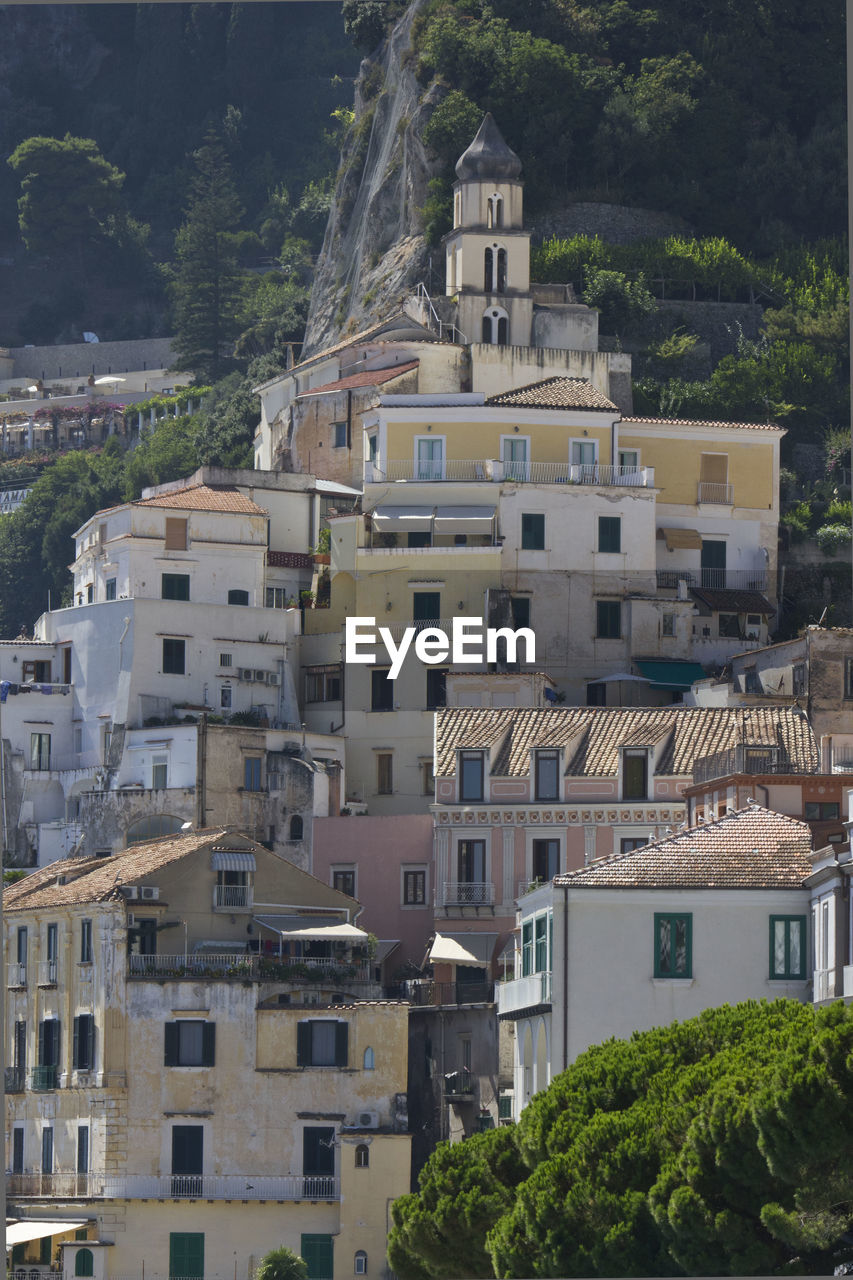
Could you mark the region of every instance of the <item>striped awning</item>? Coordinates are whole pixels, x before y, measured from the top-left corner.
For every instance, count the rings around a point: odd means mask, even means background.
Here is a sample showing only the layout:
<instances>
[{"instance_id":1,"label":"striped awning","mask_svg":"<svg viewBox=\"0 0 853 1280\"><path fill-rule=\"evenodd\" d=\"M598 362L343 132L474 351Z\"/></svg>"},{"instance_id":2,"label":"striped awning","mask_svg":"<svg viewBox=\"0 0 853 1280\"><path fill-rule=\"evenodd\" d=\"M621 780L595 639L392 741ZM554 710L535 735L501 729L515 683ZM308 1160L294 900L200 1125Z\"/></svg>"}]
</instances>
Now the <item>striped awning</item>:
<instances>
[{"instance_id":1,"label":"striped awning","mask_svg":"<svg viewBox=\"0 0 853 1280\"><path fill-rule=\"evenodd\" d=\"M376 507L372 513L374 525L378 532L426 532L431 530L434 511L432 506L411 505L411 506L387 505Z\"/></svg>"},{"instance_id":2,"label":"striped awning","mask_svg":"<svg viewBox=\"0 0 853 1280\"><path fill-rule=\"evenodd\" d=\"M221 850L212 853L212 870L219 871L256 872L256 861L253 853Z\"/></svg>"},{"instance_id":3,"label":"striped awning","mask_svg":"<svg viewBox=\"0 0 853 1280\"><path fill-rule=\"evenodd\" d=\"M449 505L437 507L435 517L435 534L487 534L491 532L495 513L495 506L480 506Z\"/></svg>"}]
</instances>

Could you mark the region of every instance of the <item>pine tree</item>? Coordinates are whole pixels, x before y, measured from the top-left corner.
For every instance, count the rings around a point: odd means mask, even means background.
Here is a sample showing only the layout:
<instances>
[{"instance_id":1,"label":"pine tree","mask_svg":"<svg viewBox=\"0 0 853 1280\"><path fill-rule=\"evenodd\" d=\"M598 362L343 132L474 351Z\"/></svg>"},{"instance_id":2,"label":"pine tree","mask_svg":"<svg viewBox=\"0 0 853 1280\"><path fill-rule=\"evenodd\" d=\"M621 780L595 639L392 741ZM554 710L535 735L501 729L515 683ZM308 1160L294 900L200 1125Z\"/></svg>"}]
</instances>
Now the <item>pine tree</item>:
<instances>
[{"instance_id":1,"label":"pine tree","mask_svg":"<svg viewBox=\"0 0 853 1280\"><path fill-rule=\"evenodd\" d=\"M228 354L227 347L238 331L237 316L242 292L233 236L243 213L233 182L227 154L219 138L211 131L194 157L197 171L192 181L185 219L176 236L177 271L171 289L174 308L175 344L178 355L176 368L191 371L202 381L213 382L220 376Z\"/></svg>"}]
</instances>

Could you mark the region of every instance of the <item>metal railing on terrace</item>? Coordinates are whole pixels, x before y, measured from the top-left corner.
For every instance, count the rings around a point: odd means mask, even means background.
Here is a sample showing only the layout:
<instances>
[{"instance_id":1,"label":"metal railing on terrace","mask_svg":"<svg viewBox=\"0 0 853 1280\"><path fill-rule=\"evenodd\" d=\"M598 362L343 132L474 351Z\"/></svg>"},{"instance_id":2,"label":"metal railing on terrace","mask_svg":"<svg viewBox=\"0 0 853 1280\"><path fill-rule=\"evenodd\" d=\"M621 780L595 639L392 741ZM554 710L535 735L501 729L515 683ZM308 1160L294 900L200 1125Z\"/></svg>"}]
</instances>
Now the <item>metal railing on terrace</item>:
<instances>
[{"instance_id":1,"label":"metal railing on terrace","mask_svg":"<svg viewBox=\"0 0 853 1280\"><path fill-rule=\"evenodd\" d=\"M477 1003L489 1003L494 997L494 983L485 979L479 982L436 982L430 979L407 980L404 986L405 995L410 1004L416 1007L431 1007L445 1005L457 1005Z\"/></svg>"},{"instance_id":2,"label":"metal railing on terrace","mask_svg":"<svg viewBox=\"0 0 853 1280\"><path fill-rule=\"evenodd\" d=\"M59 1070L56 1065L38 1065L32 1068L30 1079L30 1086L33 1091L49 1091L56 1088Z\"/></svg>"},{"instance_id":3,"label":"metal railing on terrace","mask_svg":"<svg viewBox=\"0 0 853 1280\"><path fill-rule=\"evenodd\" d=\"M767 570L763 568L749 569L701 568L703 569L656 569L657 588L677 590L679 581L685 581L689 587L719 590L753 590L762 592L767 590Z\"/></svg>"},{"instance_id":4,"label":"metal railing on terrace","mask_svg":"<svg viewBox=\"0 0 853 1280\"><path fill-rule=\"evenodd\" d=\"M16 1066L7 1066L4 1071L5 1093L18 1093L24 1091L26 1083L26 1072L25 1068Z\"/></svg>"},{"instance_id":5,"label":"metal railing on terrace","mask_svg":"<svg viewBox=\"0 0 853 1280\"><path fill-rule=\"evenodd\" d=\"M18 1198L33 1197L131 1199L173 1199L301 1201L336 1201L340 1199L340 1183L338 1178L329 1176L303 1175L272 1176L248 1174L215 1175L118 1175L92 1172L87 1174L61 1173L48 1174L38 1173L6 1174L7 1195Z\"/></svg>"},{"instance_id":6,"label":"metal railing on terrace","mask_svg":"<svg viewBox=\"0 0 853 1280\"><path fill-rule=\"evenodd\" d=\"M701 503L720 505L733 505L733 485L725 483L709 482L698 482L697 501Z\"/></svg>"},{"instance_id":7,"label":"metal railing on terrace","mask_svg":"<svg viewBox=\"0 0 853 1280\"><path fill-rule=\"evenodd\" d=\"M26 962L9 961L6 966L6 984L8 988L27 987L27 966Z\"/></svg>"},{"instance_id":8,"label":"metal railing on terrace","mask_svg":"<svg viewBox=\"0 0 853 1280\"><path fill-rule=\"evenodd\" d=\"M443 886L442 899L438 905L445 906L493 906L495 899L495 888L492 882L445 882Z\"/></svg>"},{"instance_id":9,"label":"metal railing on terrace","mask_svg":"<svg viewBox=\"0 0 853 1280\"><path fill-rule=\"evenodd\" d=\"M251 909L253 902L253 888L246 885L218 885L213 886L213 909L225 909L242 910Z\"/></svg>"},{"instance_id":10,"label":"metal railing on terrace","mask_svg":"<svg viewBox=\"0 0 853 1280\"><path fill-rule=\"evenodd\" d=\"M434 460L390 459L385 461L366 461L364 465L364 479L366 483L406 481L425 482L504 482L542 484L559 484L607 487L654 487L654 467L628 467L605 464L580 464L532 461L505 461L497 459L454 459Z\"/></svg>"},{"instance_id":11,"label":"metal railing on terrace","mask_svg":"<svg viewBox=\"0 0 853 1280\"><path fill-rule=\"evenodd\" d=\"M58 961L54 959L49 959L38 962L37 979L37 985L41 987L54 986L57 984L58 976Z\"/></svg>"},{"instance_id":12,"label":"metal railing on terrace","mask_svg":"<svg viewBox=\"0 0 853 1280\"><path fill-rule=\"evenodd\" d=\"M804 767L782 755L779 749L771 746L766 747L742 745L695 759L693 767L693 784L701 783L738 773L755 775L764 774L784 775L817 773L817 767Z\"/></svg>"},{"instance_id":13,"label":"metal railing on terrace","mask_svg":"<svg viewBox=\"0 0 853 1280\"><path fill-rule=\"evenodd\" d=\"M232 952L228 953L173 955L132 955L128 957L128 977L134 979L216 980L229 979L264 981L310 982L328 979L337 983L367 983L371 981L369 966L360 960L350 960L345 955L338 958L291 958Z\"/></svg>"}]
</instances>

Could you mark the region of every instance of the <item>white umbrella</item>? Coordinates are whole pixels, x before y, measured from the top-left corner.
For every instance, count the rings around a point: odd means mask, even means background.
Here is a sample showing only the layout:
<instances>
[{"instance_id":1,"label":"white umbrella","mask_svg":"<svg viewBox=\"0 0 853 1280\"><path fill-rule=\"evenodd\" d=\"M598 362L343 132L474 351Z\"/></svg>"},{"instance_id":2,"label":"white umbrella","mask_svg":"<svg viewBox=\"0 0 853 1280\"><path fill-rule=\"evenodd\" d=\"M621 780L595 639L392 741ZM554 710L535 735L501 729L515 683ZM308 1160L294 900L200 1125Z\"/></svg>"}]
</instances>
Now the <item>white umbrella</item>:
<instances>
[{"instance_id":1,"label":"white umbrella","mask_svg":"<svg viewBox=\"0 0 853 1280\"><path fill-rule=\"evenodd\" d=\"M114 385L127 380L123 378L113 375L105 375L96 379L94 385L98 386L103 385Z\"/></svg>"}]
</instances>

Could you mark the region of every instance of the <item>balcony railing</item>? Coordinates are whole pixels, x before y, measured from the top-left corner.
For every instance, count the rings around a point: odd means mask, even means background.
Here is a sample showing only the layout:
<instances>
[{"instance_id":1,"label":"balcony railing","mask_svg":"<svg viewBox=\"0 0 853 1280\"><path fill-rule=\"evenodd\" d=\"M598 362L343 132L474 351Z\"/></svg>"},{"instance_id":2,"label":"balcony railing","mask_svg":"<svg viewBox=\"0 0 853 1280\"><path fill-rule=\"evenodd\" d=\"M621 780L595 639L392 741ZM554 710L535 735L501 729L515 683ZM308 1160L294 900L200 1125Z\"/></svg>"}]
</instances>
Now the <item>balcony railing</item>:
<instances>
[{"instance_id":1,"label":"balcony railing","mask_svg":"<svg viewBox=\"0 0 853 1280\"><path fill-rule=\"evenodd\" d=\"M4 1071L5 1089L6 1094L23 1092L25 1088L26 1078L26 1072L23 1067L13 1066L7 1066Z\"/></svg>"},{"instance_id":2,"label":"balcony railing","mask_svg":"<svg viewBox=\"0 0 853 1280\"><path fill-rule=\"evenodd\" d=\"M58 971L58 962L54 958L38 962L38 970L37 983L39 987L53 986L57 985Z\"/></svg>"},{"instance_id":3,"label":"balcony railing","mask_svg":"<svg viewBox=\"0 0 853 1280\"><path fill-rule=\"evenodd\" d=\"M657 569L656 576L658 588L677 590L679 581L685 581L689 587L719 590L753 590L763 592L767 590L767 572L765 568L747 569L703 568L701 569Z\"/></svg>"},{"instance_id":4,"label":"balcony railing","mask_svg":"<svg viewBox=\"0 0 853 1280\"><path fill-rule=\"evenodd\" d=\"M490 882L445 882L443 886L443 899L440 905L447 906L494 906L495 894L494 885Z\"/></svg>"},{"instance_id":5,"label":"balcony railing","mask_svg":"<svg viewBox=\"0 0 853 1280\"><path fill-rule=\"evenodd\" d=\"M763 774L784 775L812 774L817 772L817 767L805 767L780 756L778 748L754 746L738 746L695 759L693 767L693 784L701 783L735 774L759 775Z\"/></svg>"},{"instance_id":6,"label":"balcony railing","mask_svg":"<svg viewBox=\"0 0 853 1280\"><path fill-rule=\"evenodd\" d=\"M473 1098L474 1086L474 1080L471 1071L464 1068L445 1075L445 1086L444 1091L446 1097L454 1097Z\"/></svg>"},{"instance_id":7,"label":"balcony railing","mask_svg":"<svg viewBox=\"0 0 853 1280\"><path fill-rule=\"evenodd\" d=\"M55 1174L27 1173L6 1175L7 1196L18 1198L31 1197L129 1199L173 1199L303 1201L336 1201L340 1199L340 1179L328 1176L299 1175L273 1176L248 1174L220 1175L117 1175L100 1173L78 1174L71 1173Z\"/></svg>"},{"instance_id":8,"label":"balcony railing","mask_svg":"<svg viewBox=\"0 0 853 1280\"><path fill-rule=\"evenodd\" d=\"M207 978L214 980L231 979L261 981L313 982L327 980L340 984L371 982L370 967L361 960L352 960L344 956L337 958L293 958L232 953L173 955L131 955L128 959L128 977L140 979L196 980Z\"/></svg>"},{"instance_id":9,"label":"balcony railing","mask_svg":"<svg viewBox=\"0 0 853 1280\"><path fill-rule=\"evenodd\" d=\"M494 996L494 984L485 979L479 982L438 982L428 979L408 980L405 984L406 997L414 1007L431 1007L443 1005L456 1005L491 1002Z\"/></svg>"},{"instance_id":10,"label":"balcony railing","mask_svg":"<svg viewBox=\"0 0 853 1280\"><path fill-rule=\"evenodd\" d=\"M521 1010L534 1008L551 1002L551 972L541 972L498 984L497 989L498 1016L511 1014Z\"/></svg>"},{"instance_id":11,"label":"balcony railing","mask_svg":"<svg viewBox=\"0 0 853 1280\"><path fill-rule=\"evenodd\" d=\"M813 976L813 1000L817 1002L833 998L835 994L835 969L815 969Z\"/></svg>"},{"instance_id":12,"label":"balcony railing","mask_svg":"<svg viewBox=\"0 0 853 1280\"><path fill-rule=\"evenodd\" d=\"M27 967L26 962L9 961L7 965L6 976L6 984L8 988L23 987L27 987Z\"/></svg>"},{"instance_id":13,"label":"balcony railing","mask_svg":"<svg viewBox=\"0 0 853 1280\"><path fill-rule=\"evenodd\" d=\"M58 1068L56 1065L39 1065L32 1068L31 1076L31 1087L33 1091L48 1091L57 1088Z\"/></svg>"},{"instance_id":14,"label":"balcony railing","mask_svg":"<svg viewBox=\"0 0 853 1280\"><path fill-rule=\"evenodd\" d=\"M654 487L654 467L624 467L601 464L577 464L530 461L504 461L496 459L474 460L456 459L417 461L403 459L384 462L365 462L364 475L366 484L401 481L430 482L504 482L542 484L564 484L615 487Z\"/></svg>"},{"instance_id":15,"label":"balcony railing","mask_svg":"<svg viewBox=\"0 0 853 1280\"><path fill-rule=\"evenodd\" d=\"M733 486L729 484L699 481L698 486L697 502L702 503L721 505L733 505Z\"/></svg>"},{"instance_id":16,"label":"balcony railing","mask_svg":"<svg viewBox=\"0 0 853 1280\"><path fill-rule=\"evenodd\" d=\"M253 904L253 888L246 885L215 885L213 891L213 909L246 910L251 909Z\"/></svg>"}]
</instances>

